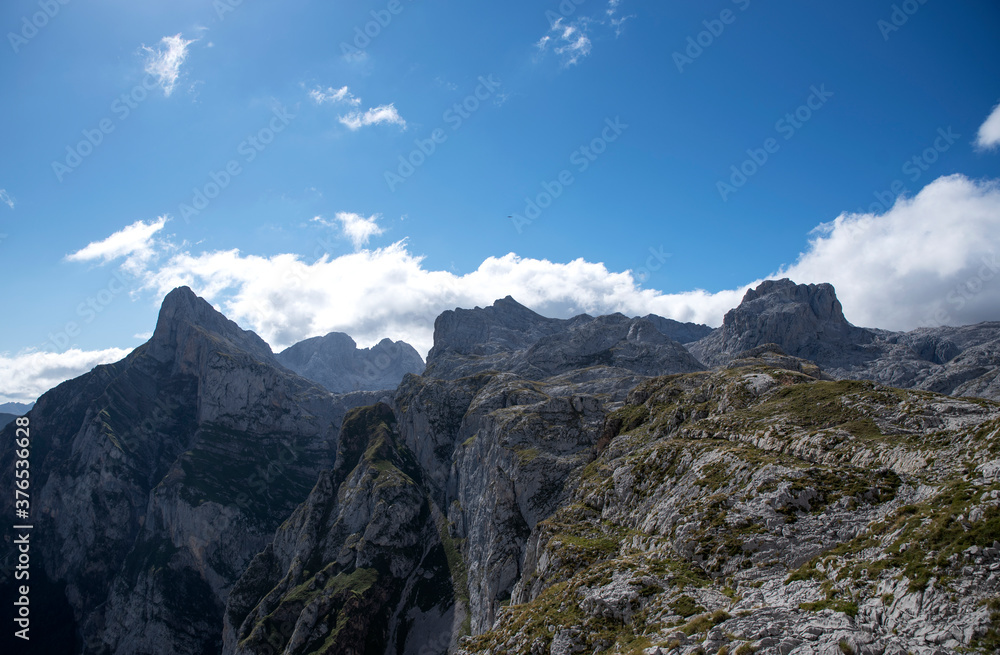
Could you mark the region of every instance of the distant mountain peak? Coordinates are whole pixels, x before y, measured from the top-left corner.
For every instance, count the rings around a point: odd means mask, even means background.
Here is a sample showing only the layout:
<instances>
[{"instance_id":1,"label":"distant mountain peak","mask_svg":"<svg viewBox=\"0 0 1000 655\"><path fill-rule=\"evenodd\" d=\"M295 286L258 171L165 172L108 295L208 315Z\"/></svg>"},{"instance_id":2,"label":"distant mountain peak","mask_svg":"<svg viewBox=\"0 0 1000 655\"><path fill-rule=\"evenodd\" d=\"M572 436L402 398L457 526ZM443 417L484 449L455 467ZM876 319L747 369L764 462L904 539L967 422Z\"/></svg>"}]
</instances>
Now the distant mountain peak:
<instances>
[{"instance_id":1,"label":"distant mountain peak","mask_svg":"<svg viewBox=\"0 0 1000 655\"><path fill-rule=\"evenodd\" d=\"M395 389L406 373L420 374L424 369L424 363L418 352L407 343L386 338L369 348L359 349L354 339L345 333L332 332L323 336L310 338L296 344L277 354L276 358L281 364L300 375L316 382L335 394L356 391L378 391Z\"/></svg>"}]
</instances>

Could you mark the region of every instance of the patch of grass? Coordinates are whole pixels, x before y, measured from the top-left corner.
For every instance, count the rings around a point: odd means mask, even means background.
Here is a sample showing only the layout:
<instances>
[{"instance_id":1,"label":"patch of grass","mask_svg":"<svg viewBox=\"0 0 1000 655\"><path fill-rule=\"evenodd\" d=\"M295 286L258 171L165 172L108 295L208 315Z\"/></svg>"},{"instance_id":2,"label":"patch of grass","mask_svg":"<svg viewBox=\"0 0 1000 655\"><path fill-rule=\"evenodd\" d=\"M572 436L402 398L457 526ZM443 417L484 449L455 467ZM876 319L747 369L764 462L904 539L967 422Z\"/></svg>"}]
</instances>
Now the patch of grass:
<instances>
[{"instance_id":1,"label":"patch of grass","mask_svg":"<svg viewBox=\"0 0 1000 655\"><path fill-rule=\"evenodd\" d=\"M684 618L697 614L706 612L705 608L697 604L693 598L687 595L682 595L668 605L675 613Z\"/></svg>"},{"instance_id":2,"label":"patch of grass","mask_svg":"<svg viewBox=\"0 0 1000 655\"><path fill-rule=\"evenodd\" d=\"M731 615L722 610L717 610L711 614L703 614L687 622L687 623L679 629L688 636L704 632L725 621L731 618Z\"/></svg>"},{"instance_id":3,"label":"patch of grass","mask_svg":"<svg viewBox=\"0 0 1000 655\"><path fill-rule=\"evenodd\" d=\"M713 491L720 489L725 486L732 479L728 472L730 467L729 463L723 460L715 462L703 467L700 472L701 477L695 482L698 486L705 487Z\"/></svg>"},{"instance_id":4,"label":"patch of grass","mask_svg":"<svg viewBox=\"0 0 1000 655\"><path fill-rule=\"evenodd\" d=\"M817 580L821 581L826 579L826 576L815 568L819 558L817 557L804 564L790 574L785 581L786 585L794 581L809 580Z\"/></svg>"}]
</instances>

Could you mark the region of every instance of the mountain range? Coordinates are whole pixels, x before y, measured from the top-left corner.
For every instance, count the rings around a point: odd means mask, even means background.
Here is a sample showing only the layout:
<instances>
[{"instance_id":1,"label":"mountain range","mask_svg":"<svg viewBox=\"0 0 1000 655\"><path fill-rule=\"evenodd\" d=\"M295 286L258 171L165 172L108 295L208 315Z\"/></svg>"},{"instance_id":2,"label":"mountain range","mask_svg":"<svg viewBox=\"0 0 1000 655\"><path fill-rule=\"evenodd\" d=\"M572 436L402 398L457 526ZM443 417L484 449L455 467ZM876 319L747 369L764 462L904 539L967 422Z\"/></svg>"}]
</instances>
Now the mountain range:
<instances>
[{"instance_id":1,"label":"mountain range","mask_svg":"<svg viewBox=\"0 0 1000 655\"><path fill-rule=\"evenodd\" d=\"M395 655L451 653L880 653L930 655L967 649L993 653L1000 644L1000 341L1000 322L899 332L855 327L847 321L832 286L775 280L751 289L717 329L653 316L543 317L507 297L489 307L448 311L437 318L426 364L410 345L385 340L368 350L339 333L304 341L278 354L184 287L166 295L151 340L120 360L47 391L30 410L33 648L48 653L373 653ZM14 480L15 448L0 452L0 476ZM0 569L0 594L14 597L13 566ZM4 562L17 560L13 536L5 532ZM5 516L14 516L14 498L7 493L1 502ZM13 443L16 426L6 426L0 440Z\"/></svg>"}]
</instances>

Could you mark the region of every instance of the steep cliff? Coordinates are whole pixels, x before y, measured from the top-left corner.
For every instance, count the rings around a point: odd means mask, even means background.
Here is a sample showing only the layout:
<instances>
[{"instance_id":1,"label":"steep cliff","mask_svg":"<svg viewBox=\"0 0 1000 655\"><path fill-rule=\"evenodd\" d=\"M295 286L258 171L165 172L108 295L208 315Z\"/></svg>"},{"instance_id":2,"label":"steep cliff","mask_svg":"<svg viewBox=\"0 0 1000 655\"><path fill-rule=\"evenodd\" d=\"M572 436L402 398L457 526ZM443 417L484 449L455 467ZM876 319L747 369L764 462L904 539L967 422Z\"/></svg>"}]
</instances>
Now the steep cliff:
<instances>
[{"instance_id":1,"label":"steep cliff","mask_svg":"<svg viewBox=\"0 0 1000 655\"><path fill-rule=\"evenodd\" d=\"M339 427L350 404L372 402L373 397L339 398L281 368L262 339L227 320L187 288L173 290L164 301L153 337L123 360L63 384L43 395L30 413L32 441L31 462L37 572L63 585L87 652L130 653L155 652L210 653L221 644L222 611L230 589L252 557L268 543L275 529L308 494L320 470L332 463ZM4 479L12 479L13 449L5 449L0 458ZM12 515L12 499L5 495L2 502L6 515ZM5 534L5 549L12 549L10 533Z\"/></svg>"}]
</instances>

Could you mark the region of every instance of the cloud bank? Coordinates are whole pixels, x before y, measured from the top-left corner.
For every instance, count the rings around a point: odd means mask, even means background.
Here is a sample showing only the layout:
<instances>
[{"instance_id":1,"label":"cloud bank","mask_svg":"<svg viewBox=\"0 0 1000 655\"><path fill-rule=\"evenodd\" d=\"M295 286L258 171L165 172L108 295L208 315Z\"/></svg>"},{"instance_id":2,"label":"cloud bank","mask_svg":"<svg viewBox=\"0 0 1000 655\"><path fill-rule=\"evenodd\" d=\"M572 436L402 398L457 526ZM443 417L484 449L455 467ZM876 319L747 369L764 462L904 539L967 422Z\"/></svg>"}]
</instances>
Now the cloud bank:
<instances>
[{"instance_id":1,"label":"cloud bank","mask_svg":"<svg viewBox=\"0 0 1000 655\"><path fill-rule=\"evenodd\" d=\"M31 402L46 391L69 379L75 378L89 371L98 365L117 361L125 357L131 350L116 348L94 351L85 351L73 349L60 353L38 352L22 353L18 355L0 354L0 401Z\"/></svg>"}]
</instances>

